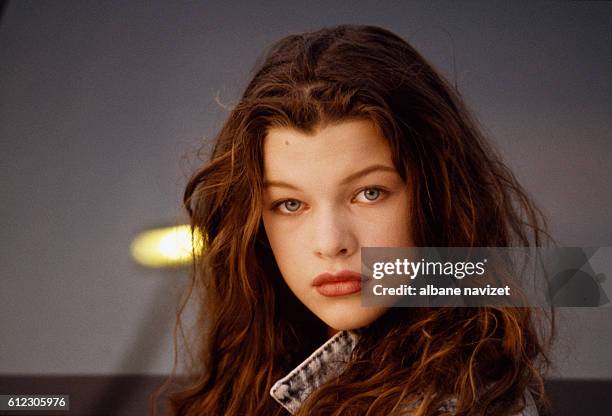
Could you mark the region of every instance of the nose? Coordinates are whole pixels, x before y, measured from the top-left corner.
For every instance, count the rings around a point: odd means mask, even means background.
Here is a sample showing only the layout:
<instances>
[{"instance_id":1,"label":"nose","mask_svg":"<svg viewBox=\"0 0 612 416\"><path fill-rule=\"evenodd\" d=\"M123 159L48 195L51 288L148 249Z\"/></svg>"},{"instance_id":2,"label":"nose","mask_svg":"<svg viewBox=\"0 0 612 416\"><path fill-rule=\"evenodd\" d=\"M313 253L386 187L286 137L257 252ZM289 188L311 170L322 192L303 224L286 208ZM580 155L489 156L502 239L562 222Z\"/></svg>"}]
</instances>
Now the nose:
<instances>
[{"instance_id":1,"label":"nose","mask_svg":"<svg viewBox=\"0 0 612 416\"><path fill-rule=\"evenodd\" d=\"M325 258L348 257L355 253L358 248L358 242L352 226L352 222L348 214L333 208L329 208L320 211L314 218L315 223L313 229L314 234L313 237L315 253L318 257Z\"/></svg>"}]
</instances>

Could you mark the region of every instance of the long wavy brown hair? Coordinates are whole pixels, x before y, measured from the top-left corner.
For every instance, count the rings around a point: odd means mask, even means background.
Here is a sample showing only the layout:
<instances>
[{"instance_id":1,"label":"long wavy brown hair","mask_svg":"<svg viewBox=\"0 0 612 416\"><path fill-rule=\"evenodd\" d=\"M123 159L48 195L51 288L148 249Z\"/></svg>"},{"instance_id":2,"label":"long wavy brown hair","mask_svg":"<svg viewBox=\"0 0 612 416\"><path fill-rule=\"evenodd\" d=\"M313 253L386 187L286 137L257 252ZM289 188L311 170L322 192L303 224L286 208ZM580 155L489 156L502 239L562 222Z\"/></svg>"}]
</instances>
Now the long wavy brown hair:
<instances>
[{"instance_id":1,"label":"long wavy brown hair","mask_svg":"<svg viewBox=\"0 0 612 416\"><path fill-rule=\"evenodd\" d=\"M189 179L183 198L194 231L204 236L204 249L195 253L189 293L200 305L191 371L179 382L171 377L162 389L175 385L168 402L172 415L281 415L289 413L270 397L270 387L326 340L326 326L298 301L284 282L276 264L262 223L263 141L270 126L291 127L307 133L321 125L351 119L373 120L389 142L395 167L409 187L412 200L411 225L415 246L482 247L539 246L549 240L543 216L482 134L457 92L407 41L384 29L372 26L345 25L284 37L271 47L218 134L210 160ZM550 364L547 354L554 331L554 315L530 308L447 308L392 308L379 319L359 330L359 340L347 369L311 394L297 414L302 415L397 415L400 408L413 405L415 415L445 414L443 403L450 398L456 398L456 415L511 415L525 408L524 392L528 388L540 404L545 402L543 376Z\"/></svg>"}]
</instances>

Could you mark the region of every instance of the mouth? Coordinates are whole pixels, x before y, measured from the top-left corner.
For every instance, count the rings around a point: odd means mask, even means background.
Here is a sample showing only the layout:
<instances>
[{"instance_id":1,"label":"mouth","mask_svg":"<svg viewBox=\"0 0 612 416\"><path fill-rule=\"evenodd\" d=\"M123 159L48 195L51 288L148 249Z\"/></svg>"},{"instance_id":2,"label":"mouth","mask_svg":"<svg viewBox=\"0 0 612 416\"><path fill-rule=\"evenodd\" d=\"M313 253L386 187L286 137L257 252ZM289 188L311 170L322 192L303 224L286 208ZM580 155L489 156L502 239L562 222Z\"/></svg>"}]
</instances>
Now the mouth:
<instances>
[{"instance_id":1,"label":"mouth","mask_svg":"<svg viewBox=\"0 0 612 416\"><path fill-rule=\"evenodd\" d=\"M334 274L325 272L315 277L312 282L312 286L322 295L328 297L333 297L350 295L361 291L361 286L365 278L359 273L348 270L343 270Z\"/></svg>"}]
</instances>

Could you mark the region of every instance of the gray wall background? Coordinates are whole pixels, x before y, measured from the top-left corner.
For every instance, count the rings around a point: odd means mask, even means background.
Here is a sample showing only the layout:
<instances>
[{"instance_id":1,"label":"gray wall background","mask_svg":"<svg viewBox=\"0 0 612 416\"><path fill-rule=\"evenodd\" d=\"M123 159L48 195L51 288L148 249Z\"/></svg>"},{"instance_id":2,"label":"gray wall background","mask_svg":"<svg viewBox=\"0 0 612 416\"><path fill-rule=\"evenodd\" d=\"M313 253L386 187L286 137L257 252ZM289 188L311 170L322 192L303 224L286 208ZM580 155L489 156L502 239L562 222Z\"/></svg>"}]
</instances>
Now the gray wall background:
<instances>
[{"instance_id":1,"label":"gray wall background","mask_svg":"<svg viewBox=\"0 0 612 416\"><path fill-rule=\"evenodd\" d=\"M0 26L0 166L2 237L0 244L0 374L155 374L168 372L172 365L171 329L177 285L184 280L184 273L145 270L132 263L128 246L136 233L148 227L185 221L179 203L186 176L198 164L192 152L212 137L228 113L217 103L232 103L245 87L256 59L267 45L286 34L342 23L374 24L389 28L413 43L443 74L456 82L469 106L522 182L548 215L552 234L565 246L611 246L611 137L612 121L610 2L363 2L180 2L9 1ZM560 310L558 343L555 352L557 378L612 378L612 308Z\"/></svg>"}]
</instances>

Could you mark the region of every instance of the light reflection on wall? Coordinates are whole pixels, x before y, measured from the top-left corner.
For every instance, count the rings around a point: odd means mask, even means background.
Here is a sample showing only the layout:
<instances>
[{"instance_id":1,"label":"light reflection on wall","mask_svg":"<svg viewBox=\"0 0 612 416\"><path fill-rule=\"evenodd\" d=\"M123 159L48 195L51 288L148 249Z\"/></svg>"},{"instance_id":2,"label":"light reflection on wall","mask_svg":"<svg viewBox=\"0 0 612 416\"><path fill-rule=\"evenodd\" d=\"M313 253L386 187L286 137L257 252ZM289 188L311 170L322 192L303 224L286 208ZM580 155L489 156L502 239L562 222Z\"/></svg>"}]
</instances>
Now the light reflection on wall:
<instances>
[{"instance_id":1,"label":"light reflection on wall","mask_svg":"<svg viewBox=\"0 0 612 416\"><path fill-rule=\"evenodd\" d=\"M154 268L176 267L188 265L191 262L194 246L196 250L196 253L200 252L203 245L203 241L200 234L196 231L192 237L191 229L189 225L180 225L178 226L157 228L144 231L138 234L134 239L130 247L131 254L135 261L144 266Z\"/></svg>"}]
</instances>

